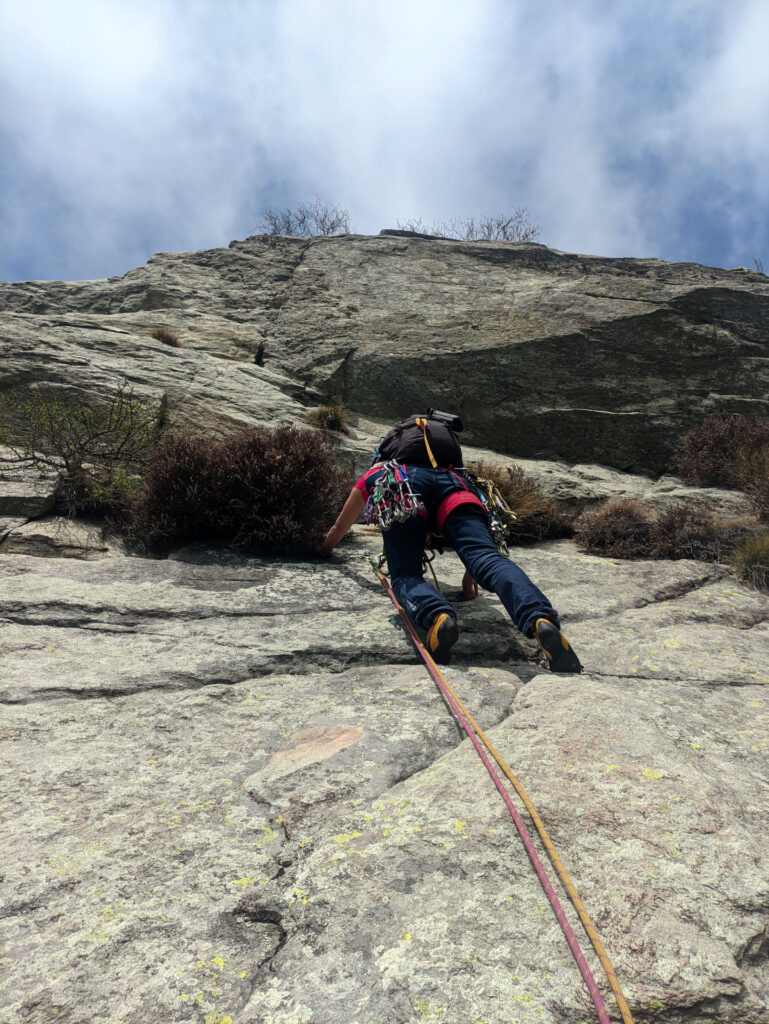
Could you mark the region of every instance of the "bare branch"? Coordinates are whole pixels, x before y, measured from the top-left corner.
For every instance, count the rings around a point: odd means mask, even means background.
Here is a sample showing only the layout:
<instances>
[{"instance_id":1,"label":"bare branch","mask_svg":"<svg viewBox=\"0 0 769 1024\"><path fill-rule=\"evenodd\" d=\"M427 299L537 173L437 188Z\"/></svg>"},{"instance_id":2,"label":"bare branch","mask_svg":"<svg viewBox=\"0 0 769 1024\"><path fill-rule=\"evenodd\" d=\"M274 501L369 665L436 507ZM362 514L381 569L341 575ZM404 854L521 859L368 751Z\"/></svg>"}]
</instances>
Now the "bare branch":
<instances>
[{"instance_id":1,"label":"bare branch","mask_svg":"<svg viewBox=\"0 0 769 1024\"><path fill-rule=\"evenodd\" d=\"M296 207L277 211L267 208L263 214L263 219L260 225L261 233L271 235L285 235L309 238L311 237L346 234L351 232L349 211L337 205L333 205L317 197L310 203L299 203Z\"/></svg>"}]
</instances>

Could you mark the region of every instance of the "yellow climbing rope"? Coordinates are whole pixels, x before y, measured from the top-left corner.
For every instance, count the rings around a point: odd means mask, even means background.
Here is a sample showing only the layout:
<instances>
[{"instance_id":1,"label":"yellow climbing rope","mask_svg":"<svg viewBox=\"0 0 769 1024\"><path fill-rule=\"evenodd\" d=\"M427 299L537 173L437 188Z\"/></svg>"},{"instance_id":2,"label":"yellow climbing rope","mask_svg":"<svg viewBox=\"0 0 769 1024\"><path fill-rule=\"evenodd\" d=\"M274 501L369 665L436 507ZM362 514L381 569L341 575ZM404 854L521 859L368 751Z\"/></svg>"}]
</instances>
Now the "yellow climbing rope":
<instances>
[{"instance_id":1,"label":"yellow climbing rope","mask_svg":"<svg viewBox=\"0 0 769 1024\"><path fill-rule=\"evenodd\" d=\"M538 813L525 791L504 760L496 750L446 679L444 674L442 677L449 692L481 741L512 785L524 804L577 913L600 961L610 984L622 1016L623 1024L634 1024L627 1002L622 992L618 978L594 925L585 908L556 850Z\"/></svg>"}]
</instances>

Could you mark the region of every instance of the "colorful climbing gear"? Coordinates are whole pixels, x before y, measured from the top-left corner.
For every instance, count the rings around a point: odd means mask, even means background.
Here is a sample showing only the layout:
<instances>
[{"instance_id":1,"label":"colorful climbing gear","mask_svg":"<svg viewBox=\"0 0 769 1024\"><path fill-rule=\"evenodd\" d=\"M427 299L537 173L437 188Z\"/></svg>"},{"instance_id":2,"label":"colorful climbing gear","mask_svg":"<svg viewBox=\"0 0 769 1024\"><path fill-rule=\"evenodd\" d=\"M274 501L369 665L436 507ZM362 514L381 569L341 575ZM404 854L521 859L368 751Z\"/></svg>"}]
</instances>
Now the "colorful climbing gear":
<instances>
[{"instance_id":1,"label":"colorful climbing gear","mask_svg":"<svg viewBox=\"0 0 769 1024\"><path fill-rule=\"evenodd\" d=\"M525 806L563 885L578 915L605 972L621 1013L623 1024L633 1024L633 1019L613 967L597 932L532 802L506 763L493 746L422 644L407 614L398 601L389 582L383 574L376 560L370 556L369 561L396 608L417 651L454 715L472 743L509 810L530 859L557 919L591 997L601 1024L611 1024L604 1003L591 972L556 894L532 843L524 824L508 793L481 746L485 746L513 787Z\"/></svg>"},{"instance_id":2,"label":"colorful climbing gear","mask_svg":"<svg viewBox=\"0 0 769 1024\"><path fill-rule=\"evenodd\" d=\"M366 523L377 525L382 531L389 530L394 522L404 522L412 516L426 513L425 506L421 499L413 492L405 467L394 460L383 464L383 472L374 485L364 510L364 519Z\"/></svg>"}]
</instances>

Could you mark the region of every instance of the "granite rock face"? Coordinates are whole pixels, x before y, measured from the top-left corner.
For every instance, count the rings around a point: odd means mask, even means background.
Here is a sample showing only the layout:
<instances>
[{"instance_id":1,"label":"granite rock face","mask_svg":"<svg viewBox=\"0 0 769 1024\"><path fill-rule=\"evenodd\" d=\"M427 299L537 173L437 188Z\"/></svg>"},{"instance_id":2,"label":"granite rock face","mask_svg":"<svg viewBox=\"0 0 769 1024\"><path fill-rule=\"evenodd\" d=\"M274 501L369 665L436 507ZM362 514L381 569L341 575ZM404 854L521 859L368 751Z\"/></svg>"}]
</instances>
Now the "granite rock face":
<instances>
[{"instance_id":1,"label":"granite rock face","mask_svg":"<svg viewBox=\"0 0 769 1024\"><path fill-rule=\"evenodd\" d=\"M10 785L3 788L3 964L8 976L0 1017L7 1022L257 1024L389 1024L472 1021L571 1024L594 1019L589 998L502 802L414 653L366 560L378 538L358 527L329 563L247 558L195 545L162 562L121 557L90 561L22 556L0 557L2 748ZM769 765L769 597L741 586L723 567L691 562L627 562L581 555L569 540L515 552L517 561L554 600L586 669L581 677L544 672L530 643L514 631L493 595L460 602L461 564L450 554L438 560L438 580L457 606L462 631L448 677L513 768L537 807L610 952L638 1024L762 1024L769 1012ZM594 955L586 953L610 1008L612 999Z\"/></svg>"},{"instance_id":2,"label":"granite rock face","mask_svg":"<svg viewBox=\"0 0 769 1024\"><path fill-rule=\"evenodd\" d=\"M127 557L99 525L52 515L56 482L0 463L0 755L3 759L0 934L0 1022L14 1024L576 1024L595 1019L589 997L500 797L414 653L365 556L381 547L377 532L358 526L329 562L249 557L194 544L161 561ZM708 411L767 411L766 277L648 260L596 260L529 245L473 244L386 235L322 239L254 238L211 253L159 254L144 267L111 281L2 285L0 390L28 394L40 383L96 397L125 380L146 398L166 395L176 424L214 432L261 424L302 423L309 407L336 396L350 409L351 436L337 435L336 450L363 468L389 420L428 404L460 410L467 420L465 461L517 462L564 508L592 506L610 497L636 497L659 511L684 500L728 518L749 513L741 495L623 471L632 466L663 470L673 441ZM584 555L568 540L513 551L514 558L555 603L586 670L582 676L551 675L491 595L461 601L462 566L450 553L436 563L441 586L456 605L462 632L447 676L530 793L609 951L638 1024L765 1024L769 1018L769 596L742 586L724 565L620 560ZM586 955L613 1016L619 1020L598 962L585 940ZM150 336L160 324L179 335L179 348Z\"/></svg>"},{"instance_id":3,"label":"granite rock face","mask_svg":"<svg viewBox=\"0 0 769 1024\"><path fill-rule=\"evenodd\" d=\"M388 422L430 405L461 411L468 426L467 442L511 455L664 473L680 437L707 414L734 412L769 414L769 281L763 274L641 259L607 259L562 253L535 244L471 243L384 234L378 237L348 236L308 239L256 236L222 249L193 253L161 253L121 278L81 283L37 282L1 286L3 359L0 389L25 388L39 379L93 394L125 377L146 395L165 393L183 421L228 428L279 419L294 423L322 396L342 401L350 409ZM149 335L160 324L177 333L183 348L170 348Z\"/></svg>"}]
</instances>

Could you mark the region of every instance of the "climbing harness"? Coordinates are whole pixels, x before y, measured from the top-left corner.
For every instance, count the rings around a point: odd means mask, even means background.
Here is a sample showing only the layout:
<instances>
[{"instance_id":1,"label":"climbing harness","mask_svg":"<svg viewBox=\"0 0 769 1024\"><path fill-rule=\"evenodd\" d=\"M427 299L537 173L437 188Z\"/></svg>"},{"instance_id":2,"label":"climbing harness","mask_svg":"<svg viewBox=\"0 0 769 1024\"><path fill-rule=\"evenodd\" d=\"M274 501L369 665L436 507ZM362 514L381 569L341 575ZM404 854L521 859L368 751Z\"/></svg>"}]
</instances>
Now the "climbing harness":
<instances>
[{"instance_id":1,"label":"climbing harness","mask_svg":"<svg viewBox=\"0 0 769 1024\"><path fill-rule=\"evenodd\" d=\"M593 924L533 804L504 760L495 749L440 670L420 640L407 614L398 601L389 582L381 570L381 562L370 556L369 560L373 569L395 606L416 649L455 717L471 741L506 805L560 926L591 997L601 1024L611 1024L606 1008L589 967L523 822L500 778L480 744L484 746L513 786L525 806L579 917L606 974L621 1013L623 1024L633 1024L633 1019L610 960Z\"/></svg>"},{"instance_id":2,"label":"climbing harness","mask_svg":"<svg viewBox=\"0 0 769 1024\"><path fill-rule=\"evenodd\" d=\"M404 522L411 517L425 511L424 503L413 491L404 467L394 460L383 464L383 472L375 484L364 509L364 519L366 523L376 525L383 531L389 530L394 522Z\"/></svg>"}]
</instances>

